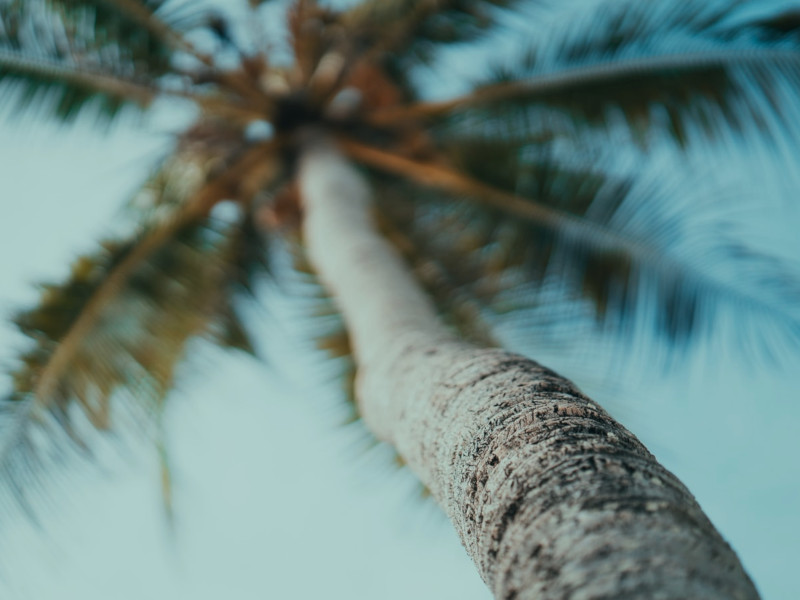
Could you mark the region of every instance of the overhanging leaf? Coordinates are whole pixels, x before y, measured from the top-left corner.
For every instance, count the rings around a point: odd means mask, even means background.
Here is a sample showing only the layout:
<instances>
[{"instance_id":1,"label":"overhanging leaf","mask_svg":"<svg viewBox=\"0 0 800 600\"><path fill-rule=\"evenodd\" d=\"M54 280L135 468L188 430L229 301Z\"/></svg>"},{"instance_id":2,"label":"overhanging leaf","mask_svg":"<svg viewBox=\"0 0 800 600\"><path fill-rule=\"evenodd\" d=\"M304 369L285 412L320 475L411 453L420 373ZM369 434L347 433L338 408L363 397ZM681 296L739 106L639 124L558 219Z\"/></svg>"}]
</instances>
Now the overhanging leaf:
<instances>
[{"instance_id":1,"label":"overhanging leaf","mask_svg":"<svg viewBox=\"0 0 800 600\"><path fill-rule=\"evenodd\" d=\"M115 411L132 411L145 425L156 421L189 340L200 335L222 346L254 352L245 325L236 312L235 296L247 288L252 289L254 278L266 263L266 258L257 254L264 245L248 211L242 211L235 223L207 216L213 205L232 191L242 193L241 179L252 178L252 170L270 159L258 145L221 173L188 181L183 201L154 202L155 206L168 210L170 215L144 211L151 223L128 241L104 243L99 251L78 259L69 278L64 284L43 286L40 305L17 316L14 323L32 340L32 346L21 358L14 375L14 391L1 410L6 415L0 449L0 468L17 490L28 490L43 456L62 453L64 439L83 448L89 430L111 428ZM150 193L165 193L168 187L150 186ZM173 159L165 168L181 163Z\"/></svg>"},{"instance_id":2,"label":"overhanging leaf","mask_svg":"<svg viewBox=\"0 0 800 600\"><path fill-rule=\"evenodd\" d=\"M476 299L485 306L485 314L513 313L541 324L573 321L580 324L590 315L619 334L639 327L645 320L677 350L691 341L718 333L719 316L727 311L740 322L738 346L746 351L778 336L788 346L800 345L800 316L793 300L800 294L800 268L787 261L764 255L731 236L723 207L716 206L719 213L701 231L693 228L700 205L716 194L698 178L692 186L683 178L670 181L610 175L615 169L566 161L547 154L521 153L511 144L504 153L458 147L461 155L452 155L465 170L479 173L496 158L508 161L506 171L495 172L494 188L440 167L422 167L409 160L362 152L354 145L347 145L348 151L369 164L418 182L410 189L393 179L394 194L383 185L381 197L396 226L409 238L421 258L446 274L450 288L465 298ZM680 210L673 199L695 197ZM402 218L412 210L413 218Z\"/></svg>"},{"instance_id":3,"label":"overhanging leaf","mask_svg":"<svg viewBox=\"0 0 800 600\"><path fill-rule=\"evenodd\" d=\"M362 45L373 51L377 50L401 61L428 61L434 45L464 42L475 39L496 24L496 14L499 9L513 7L519 0L372 0L359 4L342 16L343 23L351 29Z\"/></svg>"},{"instance_id":4,"label":"overhanging leaf","mask_svg":"<svg viewBox=\"0 0 800 600\"><path fill-rule=\"evenodd\" d=\"M34 453L43 451L29 439L33 428L44 433L52 443L66 437L53 431L55 427L80 444L86 433L75 424L76 408L94 429L109 429L114 421L114 403L121 411L124 398L141 417L156 420L190 338L203 335L223 346L252 351L249 337L232 304L233 287L243 267L238 228L200 221L186 225L132 271L126 285L100 308L92 304L111 274L134 250L138 242L106 243L100 252L78 259L66 284L44 286L39 306L16 316L15 324L34 341L34 347L22 356L20 368L14 373L14 391L9 401L13 427L4 427L5 452L0 455L0 466L9 478L22 467L7 462L19 459L20 446ZM90 327L84 329L79 340L70 336L87 310L99 311ZM60 357L63 367L54 371L53 360ZM68 355L55 354L68 343ZM36 457L25 459L35 465Z\"/></svg>"},{"instance_id":5,"label":"overhanging leaf","mask_svg":"<svg viewBox=\"0 0 800 600\"><path fill-rule=\"evenodd\" d=\"M0 0L0 88L3 100L14 101L21 108L42 110L63 120L71 120L85 107L92 106L96 114L108 118L114 117L124 103L145 108L159 93L190 96L172 85L162 89L157 81L172 69L176 51L191 51L181 34L159 18L165 7L163 1L119 0L28 0Z\"/></svg>"},{"instance_id":6,"label":"overhanging leaf","mask_svg":"<svg viewBox=\"0 0 800 600\"><path fill-rule=\"evenodd\" d=\"M780 137L784 128L794 128L790 91L800 81L800 55L792 42L734 33L746 30L748 21L730 24L731 14L723 8L711 8L700 2L647 4L625 2L586 13L553 30L505 63L496 66L494 75L478 82L473 93L455 99L376 113L372 119L376 123L396 122L411 118L451 117L443 129L474 133L513 129L517 136L558 135L585 141L592 128L614 131L624 123L633 139L646 143L665 133L682 146L699 136L723 139L733 131L746 139ZM730 2L724 7L731 10L740 3ZM760 21L751 16L753 27Z\"/></svg>"}]
</instances>

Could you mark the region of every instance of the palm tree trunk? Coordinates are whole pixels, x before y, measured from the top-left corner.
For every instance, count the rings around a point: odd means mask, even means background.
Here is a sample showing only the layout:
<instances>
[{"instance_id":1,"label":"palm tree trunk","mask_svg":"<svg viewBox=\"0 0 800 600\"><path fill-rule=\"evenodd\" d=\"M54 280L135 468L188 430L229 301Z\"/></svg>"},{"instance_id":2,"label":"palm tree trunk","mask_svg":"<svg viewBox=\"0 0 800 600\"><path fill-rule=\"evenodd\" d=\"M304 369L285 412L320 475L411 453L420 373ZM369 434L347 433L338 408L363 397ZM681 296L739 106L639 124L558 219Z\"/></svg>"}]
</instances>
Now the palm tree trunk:
<instances>
[{"instance_id":1,"label":"palm tree trunk","mask_svg":"<svg viewBox=\"0 0 800 600\"><path fill-rule=\"evenodd\" d=\"M301 186L305 210L304 234L311 259L346 319L358 366L357 393L363 419L376 436L394 445L450 517L482 577L498 599L629 598L758 598L757 592L734 553L706 517L688 490L629 432L568 381L529 359L500 350L477 348L459 341L441 324L432 305L401 260L375 228L370 213L370 192L364 179L331 144L319 142L309 146L301 158Z\"/></svg>"}]
</instances>

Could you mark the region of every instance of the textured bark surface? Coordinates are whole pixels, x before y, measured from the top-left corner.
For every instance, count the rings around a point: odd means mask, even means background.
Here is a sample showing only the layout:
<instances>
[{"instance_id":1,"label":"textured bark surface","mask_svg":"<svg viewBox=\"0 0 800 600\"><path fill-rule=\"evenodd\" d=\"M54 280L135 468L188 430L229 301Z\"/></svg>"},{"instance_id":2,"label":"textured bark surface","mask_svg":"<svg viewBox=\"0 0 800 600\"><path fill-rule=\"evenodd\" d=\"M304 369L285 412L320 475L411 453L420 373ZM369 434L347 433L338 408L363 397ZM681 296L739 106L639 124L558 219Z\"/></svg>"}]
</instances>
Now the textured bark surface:
<instances>
[{"instance_id":1,"label":"textured bark surface","mask_svg":"<svg viewBox=\"0 0 800 600\"><path fill-rule=\"evenodd\" d=\"M317 146L306 153L302 167L302 187L306 208L305 231L311 258L345 315L359 365L358 394L364 421L379 437L394 445L448 514L484 580L498 599L599 598L757 598L757 592L730 547L719 535L685 487L653 458L636 438L566 380L526 358L499 350L475 348L455 340L439 323L432 308L396 254L376 232L369 218L369 192L360 176L329 147Z\"/></svg>"}]
</instances>

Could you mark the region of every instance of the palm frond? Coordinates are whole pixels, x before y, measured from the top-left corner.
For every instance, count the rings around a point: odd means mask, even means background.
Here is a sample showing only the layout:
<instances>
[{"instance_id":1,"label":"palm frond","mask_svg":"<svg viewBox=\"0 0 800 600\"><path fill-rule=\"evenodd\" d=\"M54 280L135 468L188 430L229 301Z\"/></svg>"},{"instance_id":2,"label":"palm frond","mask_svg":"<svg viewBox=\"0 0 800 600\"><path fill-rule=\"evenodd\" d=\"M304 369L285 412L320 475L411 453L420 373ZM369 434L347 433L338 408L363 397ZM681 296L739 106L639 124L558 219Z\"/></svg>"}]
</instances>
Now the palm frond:
<instances>
[{"instance_id":1,"label":"palm frond","mask_svg":"<svg viewBox=\"0 0 800 600\"><path fill-rule=\"evenodd\" d=\"M185 33L204 22L205 12L196 8L187 12L187 7L167 0L38 0L63 21L71 38L80 44L96 51L111 49L135 64L138 70L147 69L150 74L163 73L168 70L175 51L179 51L191 54L206 64L211 64L211 59L196 50L186 38Z\"/></svg>"},{"instance_id":2,"label":"palm frond","mask_svg":"<svg viewBox=\"0 0 800 600\"><path fill-rule=\"evenodd\" d=\"M342 146L356 159L383 172L401 176L417 184L410 189L395 181L401 193L383 193L390 201L386 210L395 216L395 224L431 264L447 275L452 296L473 299L485 314L515 313L517 318L529 317L538 323L581 319L589 315L617 332L631 331L645 320L677 350L693 339L712 336L727 309L737 316L740 348L749 349L777 336L790 346L800 345L800 316L794 300L800 292L800 268L756 251L729 233L725 219L718 219L701 232L691 231L686 213L676 209L674 198L685 198L692 188L685 180L669 183L613 174L616 170L558 158L544 151L499 144L494 147L458 145L450 156L466 173L485 174L492 185L442 166L423 165L402 157L366 152L351 144ZM698 176L694 191L695 205L702 205L701 191L714 195ZM416 214L412 220L396 216L411 209Z\"/></svg>"},{"instance_id":3,"label":"palm frond","mask_svg":"<svg viewBox=\"0 0 800 600\"><path fill-rule=\"evenodd\" d=\"M89 431L109 429L114 421L114 411L130 411L152 424L159 413L189 339L202 336L223 347L255 353L246 328L236 309L236 295L253 289L255 277L265 271L269 258L261 254L264 242L243 195L239 221L232 224L207 215L220 199L240 197L239 181L265 160L264 147L256 146L220 174L188 180L182 204L154 201L153 205L171 209L170 213L147 211L143 213L150 224L132 238L123 242L105 242L97 253L79 258L65 284L43 286L39 306L16 315L15 324L34 344L22 357L14 376L14 390L1 409L4 425L0 445L0 469L21 502L49 456L62 454L65 439L73 441L72 447L83 447ZM150 195L169 189L153 184L170 178L154 176L147 187ZM167 161L167 169L180 161Z\"/></svg>"},{"instance_id":4,"label":"palm frond","mask_svg":"<svg viewBox=\"0 0 800 600\"><path fill-rule=\"evenodd\" d=\"M40 109L44 112L53 114L62 121L70 121L85 108L93 107L98 116L109 119L114 117L124 105L148 106L161 91L149 83L129 80L104 72L94 71L76 66L56 63L41 59L31 59L16 52L0 49L0 87L10 100L15 100L19 109L30 110Z\"/></svg>"},{"instance_id":5,"label":"palm frond","mask_svg":"<svg viewBox=\"0 0 800 600\"><path fill-rule=\"evenodd\" d=\"M742 33L754 33L758 36L763 39L774 41L781 40L790 40L796 43L800 40L800 10L794 9L789 9L774 15L760 18L741 24L738 28L734 28L735 33L737 29Z\"/></svg>"},{"instance_id":6,"label":"palm frond","mask_svg":"<svg viewBox=\"0 0 800 600\"><path fill-rule=\"evenodd\" d=\"M64 120L71 120L85 107L93 105L98 116L112 118L124 104L146 107L159 93L191 98L203 106L213 105L214 99L195 95L175 87L158 85L159 78L171 69L177 41L171 45L166 42L178 35L155 15L164 2L141 2L137 0L67 1L32 0L24 3L11 0L0 0L0 91L4 100L15 101L21 109L41 109Z\"/></svg>"},{"instance_id":7,"label":"palm frond","mask_svg":"<svg viewBox=\"0 0 800 600\"><path fill-rule=\"evenodd\" d=\"M13 405L11 427L7 422L3 435L6 451L0 457L0 468L11 479L21 466L8 462L20 459L20 444L25 452L37 452L37 444L30 437L53 436L57 444L66 437L83 444L87 424L96 429L108 429L113 421L112 399L117 401L117 410L126 410L119 403L125 396L138 414L151 418L159 414L189 338L205 334L222 346L248 349L244 326L232 310L227 290L232 273L238 269L235 236L207 220L185 225L133 270L122 288L98 310L93 300L106 294L108 281L136 250L137 241L104 244L102 250L75 263L71 277L65 284L44 286L40 306L17 315L14 323L36 343L22 358L22 365L14 375L14 392L8 401ZM87 327L85 314L96 314ZM36 455L26 460L35 465Z\"/></svg>"},{"instance_id":8,"label":"palm frond","mask_svg":"<svg viewBox=\"0 0 800 600\"><path fill-rule=\"evenodd\" d=\"M413 235L417 228L414 224L418 219L425 219L424 211L417 213L417 203L404 202L401 196L412 191L390 178L376 177L374 184L376 196L387 212L378 212L381 229L387 238L404 258L419 282L433 300L445 322L467 340L488 347L499 346L484 315L488 312L493 296L483 289L485 269L477 267L469 252L459 256L455 255L456 248L441 248L434 237Z\"/></svg>"},{"instance_id":9,"label":"palm frond","mask_svg":"<svg viewBox=\"0 0 800 600\"><path fill-rule=\"evenodd\" d=\"M151 81L141 69L137 69L132 61L135 52L126 56L118 52L109 52L107 47L96 43L93 34L88 40L70 30L64 20L47 8L41 0L23 3L4 1L0 14L0 88L3 98L15 101L22 108L40 108L65 120L71 119L85 106L93 104L100 116L113 117L126 100L141 106L147 105L156 94Z\"/></svg>"},{"instance_id":10,"label":"palm frond","mask_svg":"<svg viewBox=\"0 0 800 600\"><path fill-rule=\"evenodd\" d=\"M580 139L588 128L612 128L623 122L637 141L650 142L655 131L668 134L682 146L700 134L712 138L730 134L778 135L782 127L793 127L793 115L785 86L796 87L800 81L800 54L795 44L783 38L742 34L750 26L766 31L768 21L752 20L731 24L729 10L741 3L732 1L714 10L704 3L639 3L625 2L572 19L566 27L556 29L506 65L497 65L490 79L479 82L472 94L450 100L374 114L374 123L386 123L410 118L454 116L448 126L464 129L489 131L512 122L521 136L551 131Z\"/></svg>"},{"instance_id":11,"label":"palm frond","mask_svg":"<svg viewBox=\"0 0 800 600\"><path fill-rule=\"evenodd\" d=\"M210 338L221 347L239 350L255 357L259 356L255 344L237 307L237 301L239 297L255 298L257 282L266 276L272 276L269 247L265 236L256 223L253 211L248 209L244 211L239 220L226 234L226 259L225 268L226 274L223 287L224 297L210 330Z\"/></svg>"},{"instance_id":12,"label":"palm frond","mask_svg":"<svg viewBox=\"0 0 800 600\"><path fill-rule=\"evenodd\" d=\"M359 43L370 50L390 55L393 60L410 61L428 61L435 45L471 41L484 33L496 23L497 10L504 8L510 8L520 0L371 0L360 4L343 15L344 24L352 30Z\"/></svg>"}]
</instances>

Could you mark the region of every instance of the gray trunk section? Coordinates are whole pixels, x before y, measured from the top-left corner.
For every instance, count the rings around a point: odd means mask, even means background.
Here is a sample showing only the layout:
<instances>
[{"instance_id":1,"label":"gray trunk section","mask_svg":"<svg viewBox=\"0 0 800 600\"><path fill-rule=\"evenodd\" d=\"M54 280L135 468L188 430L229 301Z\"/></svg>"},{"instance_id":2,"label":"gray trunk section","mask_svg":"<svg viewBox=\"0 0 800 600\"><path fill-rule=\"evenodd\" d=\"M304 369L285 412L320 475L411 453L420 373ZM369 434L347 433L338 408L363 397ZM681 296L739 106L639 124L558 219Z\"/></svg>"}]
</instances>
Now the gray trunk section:
<instances>
[{"instance_id":1,"label":"gray trunk section","mask_svg":"<svg viewBox=\"0 0 800 600\"><path fill-rule=\"evenodd\" d=\"M365 417L372 409L385 413L380 421L392 423L390 431L380 431L384 438L394 444L446 511L483 578L498 599L617 598L755 598L759 597L732 550L718 533L685 487L629 432L567 380L528 359L499 350L476 349L457 344L435 344L410 339L380 367L360 380ZM382 389L379 399L371 394Z\"/></svg>"}]
</instances>

